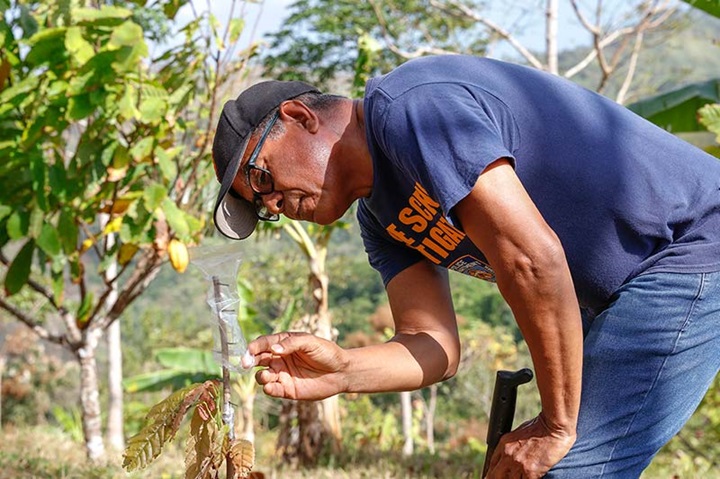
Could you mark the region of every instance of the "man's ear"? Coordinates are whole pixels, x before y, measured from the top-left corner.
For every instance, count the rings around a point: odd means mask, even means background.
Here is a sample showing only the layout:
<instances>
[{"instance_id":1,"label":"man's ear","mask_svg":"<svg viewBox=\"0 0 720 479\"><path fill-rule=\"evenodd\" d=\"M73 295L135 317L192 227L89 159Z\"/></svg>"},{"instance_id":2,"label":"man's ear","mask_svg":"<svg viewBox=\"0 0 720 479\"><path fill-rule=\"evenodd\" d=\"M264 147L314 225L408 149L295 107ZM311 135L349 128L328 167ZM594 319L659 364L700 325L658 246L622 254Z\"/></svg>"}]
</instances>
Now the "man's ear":
<instances>
[{"instance_id":1,"label":"man's ear","mask_svg":"<svg viewBox=\"0 0 720 479\"><path fill-rule=\"evenodd\" d=\"M301 101L293 99L282 102L279 109L281 120L287 124L290 123L295 123L311 133L315 133L318 129L320 124L320 120L316 113Z\"/></svg>"}]
</instances>

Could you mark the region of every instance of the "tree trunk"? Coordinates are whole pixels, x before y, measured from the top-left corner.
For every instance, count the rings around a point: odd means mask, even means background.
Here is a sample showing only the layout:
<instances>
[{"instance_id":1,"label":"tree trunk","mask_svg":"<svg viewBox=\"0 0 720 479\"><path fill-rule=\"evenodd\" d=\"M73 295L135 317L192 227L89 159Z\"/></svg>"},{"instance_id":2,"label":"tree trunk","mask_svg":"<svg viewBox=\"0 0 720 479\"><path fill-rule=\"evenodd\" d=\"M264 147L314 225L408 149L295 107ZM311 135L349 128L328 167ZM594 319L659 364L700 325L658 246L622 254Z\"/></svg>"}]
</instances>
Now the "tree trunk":
<instances>
[{"instance_id":1,"label":"tree trunk","mask_svg":"<svg viewBox=\"0 0 720 479\"><path fill-rule=\"evenodd\" d=\"M124 420L123 416L122 361L121 334L120 323L116 319L107 329L106 333L108 352L108 390L109 396L107 426L108 441L111 447L118 452L124 450ZM117 282L113 282L106 301L108 313L112 308L118 299ZM108 266L104 274L106 280L110 281L118 274L118 261L112 261ZM115 235L111 234L106 237L106 246L109 250L115 243ZM102 215L101 220L103 224L107 223L108 215Z\"/></svg>"},{"instance_id":2,"label":"tree trunk","mask_svg":"<svg viewBox=\"0 0 720 479\"><path fill-rule=\"evenodd\" d=\"M414 447L412 429L413 415L411 397L411 391L404 391L400 393L402 420L402 426L404 441L403 449L402 452L404 456L412 456Z\"/></svg>"},{"instance_id":3,"label":"tree trunk","mask_svg":"<svg viewBox=\"0 0 720 479\"><path fill-rule=\"evenodd\" d=\"M558 0L547 0L546 11L546 41L547 67L549 72L556 75L559 73L558 66Z\"/></svg>"},{"instance_id":4,"label":"tree trunk","mask_svg":"<svg viewBox=\"0 0 720 479\"><path fill-rule=\"evenodd\" d=\"M305 466L315 465L321 454L328 447L335 453L340 452L342 437L338 397L334 396L321 401L306 401L287 402L283 404L280 420L280 431L278 439L278 448L284 460L291 464L299 463ZM326 245L314 245L299 225L291 235L301 246L305 252L310 271L309 282L311 297L314 304L313 313L306 315L294 329L307 332L331 341L335 341L336 335L332 327L332 322L328 306L328 285L329 279L325 271Z\"/></svg>"},{"instance_id":5,"label":"tree trunk","mask_svg":"<svg viewBox=\"0 0 720 479\"><path fill-rule=\"evenodd\" d=\"M238 436L251 442L255 441L253 412L254 410L254 402L256 395L254 391L252 393L241 399L241 408L240 415L242 422L242 428L239 432Z\"/></svg>"},{"instance_id":6,"label":"tree trunk","mask_svg":"<svg viewBox=\"0 0 720 479\"><path fill-rule=\"evenodd\" d=\"M98 463L105 455L105 448L102 433L101 412L99 394L96 358L96 354L99 332L89 330L85 336L85 343L77 352L77 358L80 364L81 373L80 390L80 400L83 428L87 458L94 463Z\"/></svg>"},{"instance_id":7,"label":"tree trunk","mask_svg":"<svg viewBox=\"0 0 720 479\"><path fill-rule=\"evenodd\" d=\"M324 430L327 434L331 449L335 454L341 451L342 436L338 395L323 399L319 404L319 413ZM335 335L332 328L331 316L328 310L327 305L328 277L324 273L318 281L322 289L325 300L325 306L320 308L319 307L316 325L316 330L314 334L330 341L335 341Z\"/></svg>"},{"instance_id":8,"label":"tree trunk","mask_svg":"<svg viewBox=\"0 0 720 479\"><path fill-rule=\"evenodd\" d=\"M0 353L0 431L2 428L2 380L4 372L5 367L6 359L5 355L1 352Z\"/></svg>"},{"instance_id":9,"label":"tree trunk","mask_svg":"<svg viewBox=\"0 0 720 479\"><path fill-rule=\"evenodd\" d=\"M434 417L437 401L437 392L438 388L437 384L430 385L430 397L426 413L426 434L428 450L433 455L435 451L434 444Z\"/></svg>"},{"instance_id":10,"label":"tree trunk","mask_svg":"<svg viewBox=\"0 0 720 479\"><path fill-rule=\"evenodd\" d=\"M122 359L121 338L120 323L116 319L107 330L108 360L108 381L109 393L107 433L110 446L117 451L124 451L124 421L123 416Z\"/></svg>"}]
</instances>

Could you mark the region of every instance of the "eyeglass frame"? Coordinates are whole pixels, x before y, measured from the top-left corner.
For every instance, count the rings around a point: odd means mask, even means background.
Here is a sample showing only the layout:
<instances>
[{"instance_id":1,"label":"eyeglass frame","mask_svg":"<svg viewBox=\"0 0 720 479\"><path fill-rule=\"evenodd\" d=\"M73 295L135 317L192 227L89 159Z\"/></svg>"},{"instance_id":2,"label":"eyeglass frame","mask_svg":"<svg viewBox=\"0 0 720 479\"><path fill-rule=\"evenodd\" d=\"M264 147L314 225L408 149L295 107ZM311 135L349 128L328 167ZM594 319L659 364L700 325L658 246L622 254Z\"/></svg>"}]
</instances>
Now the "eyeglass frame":
<instances>
[{"instance_id":1,"label":"eyeglass frame","mask_svg":"<svg viewBox=\"0 0 720 479\"><path fill-rule=\"evenodd\" d=\"M274 185L274 179L270 171L264 168L256 166L255 163L270 132L279 117L279 111L276 111L268 122L263 131L260 138L243 169L246 176L246 181L253 194L253 204L255 208L256 217L260 220L265 221L279 221L279 215L275 213L263 214L262 211L267 211L267 208L262 200L262 196L275 192ZM251 179L251 170L257 170L269 177L270 181L270 191L261 191L255 188ZM243 198L235 190L231 188L229 194L236 198Z\"/></svg>"}]
</instances>

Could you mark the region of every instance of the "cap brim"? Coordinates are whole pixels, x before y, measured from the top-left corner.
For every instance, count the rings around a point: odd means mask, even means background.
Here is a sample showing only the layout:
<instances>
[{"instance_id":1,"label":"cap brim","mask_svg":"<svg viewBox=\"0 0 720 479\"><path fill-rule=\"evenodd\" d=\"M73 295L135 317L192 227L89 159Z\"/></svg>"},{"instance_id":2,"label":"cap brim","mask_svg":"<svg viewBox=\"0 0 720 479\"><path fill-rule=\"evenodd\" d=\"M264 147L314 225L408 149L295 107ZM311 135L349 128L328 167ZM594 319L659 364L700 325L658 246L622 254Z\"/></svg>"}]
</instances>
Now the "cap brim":
<instances>
[{"instance_id":1,"label":"cap brim","mask_svg":"<svg viewBox=\"0 0 720 479\"><path fill-rule=\"evenodd\" d=\"M216 227L223 235L231 239L241 240L246 238L254 232L258 220L256 215L254 206L245 199L235 197L226 193L217 204L214 215L214 219Z\"/></svg>"},{"instance_id":2,"label":"cap brim","mask_svg":"<svg viewBox=\"0 0 720 479\"><path fill-rule=\"evenodd\" d=\"M225 236L231 239L242 240L251 235L255 229L258 221L254 206L247 200L229 194L240 165L241 160L248 146L250 136L249 134L236 155L226 169L216 203L214 213L214 221L217 229Z\"/></svg>"}]
</instances>

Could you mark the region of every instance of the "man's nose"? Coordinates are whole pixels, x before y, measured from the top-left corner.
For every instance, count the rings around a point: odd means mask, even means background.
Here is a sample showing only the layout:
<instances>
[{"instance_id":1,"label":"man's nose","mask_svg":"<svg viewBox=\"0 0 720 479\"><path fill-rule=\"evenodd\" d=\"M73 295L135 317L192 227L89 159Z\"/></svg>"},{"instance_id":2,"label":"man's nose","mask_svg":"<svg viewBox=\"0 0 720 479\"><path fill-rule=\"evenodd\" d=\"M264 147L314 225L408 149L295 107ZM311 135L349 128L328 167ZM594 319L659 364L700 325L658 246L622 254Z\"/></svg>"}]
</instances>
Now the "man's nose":
<instances>
[{"instance_id":1,"label":"man's nose","mask_svg":"<svg viewBox=\"0 0 720 479\"><path fill-rule=\"evenodd\" d=\"M281 214L283 211L284 202L282 193L278 191L274 191L272 192L261 196L263 203L269 212L273 214Z\"/></svg>"}]
</instances>

